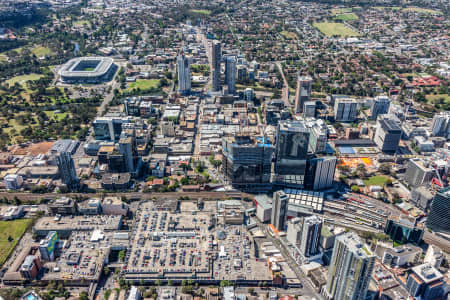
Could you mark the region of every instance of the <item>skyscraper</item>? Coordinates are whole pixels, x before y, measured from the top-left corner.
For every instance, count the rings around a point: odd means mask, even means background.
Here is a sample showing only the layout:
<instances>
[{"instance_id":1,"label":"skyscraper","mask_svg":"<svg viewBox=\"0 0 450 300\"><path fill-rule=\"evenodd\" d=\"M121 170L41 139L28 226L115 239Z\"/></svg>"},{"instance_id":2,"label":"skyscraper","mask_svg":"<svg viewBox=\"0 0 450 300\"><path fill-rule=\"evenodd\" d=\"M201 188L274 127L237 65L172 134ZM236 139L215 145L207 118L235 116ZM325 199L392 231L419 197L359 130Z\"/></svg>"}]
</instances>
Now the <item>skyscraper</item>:
<instances>
[{"instance_id":1,"label":"skyscraper","mask_svg":"<svg viewBox=\"0 0 450 300\"><path fill-rule=\"evenodd\" d=\"M305 257L308 257L316 255L319 253L319 242L321 233L322 225L322 219L319 217L314 215L307 217L303 218L303 223L301 236L300 247L301 254Z\"/></svg>"},{"instance_id":2,"label":"skyscraper","mask_svg":"<svg viewBox=\"0 0 450 300\"><path fill-rule=\"evenodd\" d=\"M303 112L304 104L305 102L310 101L312 86L312 78L308 76L302 76L298 73L297 82L297 87L295 99L295 112L297 113L301 113Z\"/></svg>"},{"instance_id":3,"label":"skyscraper","mask_svg":"<svg viewBox=\"0 0 450 300\"><path fill-rule=\"evenodd\" d=\"M135 152L134 138L132 137L124 137L120 139L119 144L119 152L123 155L127 172L131 173L135 172L134 160Z\"/></svg>"},{"instance_id":4,"label":"skyscraper","mask_svg":"<svg viewBox=\"0 0 450 300\"><path fill-rule=\"evenodd\" d=\"M222 144L222 169L225 176L231 183L233 187L241 190L257 192L262 191L267 191L271 189L270 176L271 178L271 164L274 148L271 144L266 143L262 138L255 138L244 134L224 138Z\"/></svg>"},{"instance_id":5,"label":"skyscraper","mask_svg":"<svg viewBox=\"0 0 450 300\"><path fill-rule=\"evenodd\" d=\"M188 58L183 54L182 54L177 57L178 79L178 91L182 94L187 94L189 93L191 89L190 64Z\"/></svg>"},{"instance_id":6,"label":"skyscraper","mask_svg":"<svg viewBox=\"0 0 450 300\"><path fill-rule=\"evenodd\" d=\"M335 121L340 122L352 122L356 120L358 112L357 111L357 105L358 105L355 99L347 98L337 98L335 101L334 105L334 109Z\"/></svg>"},{"instance_id":7,"label":"skyscraper","mask_svg":"<svg viewBox=\"0 0 450 300\"><path fill-rule=\"evenodd\" d=\"M374 269L375 257L369 249L367 245L364 245L359 237L354 232L350 232L336 237L332 257L328 274L327 286L323 288L322 295L329 300L362 300L366 299L368 287L370 282L371 276Z\"/></svg>"},{"instance_id":8,"label":"skyscraper","mask_svg":"<svg viewBox=\"0 0 450 300\"><path fill-rule=\"evenodd\" d=\"M282 191L278 191L273 194L272 212L271 219L271 223L276 229L280 230L284 230L286 219L288 209L289 197Z\"/></svg>"},{"instance_id":9,"label":"skyscraper","mask_svg":"<svg viewBox=\"0 0 450 300\"><path fill-rule=\"evenodd\" d=\"M282 121L278 124L276 136L276 151L275 172L274 183L278 185L297 188L302 188L304 184L304 180L306 168L306 164L308 147L310 134L308 128L306 128L302 122L294 121Z\"/></svg>"},{"instance_id":10,"label":"skyscraper","mask_svg":"<svg viewBox=\"0 0 450 300\"><path fill-rule=\"evenodd\" d=\"M214 41L212 44L211 57L212 55L212 90L216 92L221 90L220 73L220 67L222 55L221 52L221 43L218 41Z\"/></svg>"},{"instance_id":11,"label":"skyscraper","mask_svg":"<svg viewBox=\"0 0 450 300\"><path fill-rule=\"evenodd\" d=\"M384 116L379 118L378 117L376 130L375 132L374 141L382 152L389 152L393 153L397 151L402 134L402 130L399 126L393 119Z\"/></svg>"},{"instance_id":12,"label":"skyscraper","mask_svg":"<svg viewBox=\"0 0 450 300\"><path fill-rule=\"evenodd\" d=\"M425 185L431 181L433 177L433 169L427 167L422 159L418 158L413 158L409 160L407 168L405 174L405 180L410 187L418 187L422 185Z\"/></svg>"},{"instance_id":13,"label":"skyscraper","mask_svg":"<svg viewBox=\"0 0 450 300\"><path fill-rule=\"evenodd\" d=\"M438 191L435 196L432 202L430 212L428 216L427 222L427 226L436 231L441 231L447 234L450 234L450 187L446 187Z\"/></svg>"},{"instance_id":14,"label":"skyscraper","mask_svg":"<svg viewBox=\"0 0 450 300\"><path fill-rule=\"evenodd\" d=\"M236 57L234 56L229 56L226 58L225 73L226 82L228 89L228 93L233 95L236 91Z\"/></svg>"},{"instance_id":15,"label":"skyscraper","mask_svg":"<svg viewBox=\"0 0 450 300\"><path fill-rule=\"evenodd\" d=\"M434 115L431 127L431 132L433 136L442 136L448 139L450 138L450 112L446 111L438 113Z\"/></svg>"},{"instance_id":16,"label":"skyscraper","mask_svg":"<svg viewBox=\"0 0 450 300\"><path fill-rule=\"evenodd\" d=\"M305 178L305 186L307 189L316 190L324 189L332 187L333 183L336 166L337 161L336 157L331 156L327 157L314 158L307 161L307 168Z\"/></svg>"},{"instance_id":17,"label":"skyscraper","mask_svg":"<svg viewBox=\"0 0 450 300\"><path fill-rule=\"evenodd\" d=\"M379 115L388 113L390 105L390 101L389 97L385 96L377 96L376 98L375 96L373 103L371 107L371 119L376 120L378 116Z\"/></svg>"},{"instance_id":18,"label":"skyscraper","mask_svg":"<svg viewBox=\"0 0 450 300\"><path fill-rule=\"evenodd\" d=\"M79 180L76 173L74 162L69 152L60 152L56 158L57 162L57 164L60 174L62 182L70 188L74 188L78 185L79 181Z\"/></svg>"}]
</instances>

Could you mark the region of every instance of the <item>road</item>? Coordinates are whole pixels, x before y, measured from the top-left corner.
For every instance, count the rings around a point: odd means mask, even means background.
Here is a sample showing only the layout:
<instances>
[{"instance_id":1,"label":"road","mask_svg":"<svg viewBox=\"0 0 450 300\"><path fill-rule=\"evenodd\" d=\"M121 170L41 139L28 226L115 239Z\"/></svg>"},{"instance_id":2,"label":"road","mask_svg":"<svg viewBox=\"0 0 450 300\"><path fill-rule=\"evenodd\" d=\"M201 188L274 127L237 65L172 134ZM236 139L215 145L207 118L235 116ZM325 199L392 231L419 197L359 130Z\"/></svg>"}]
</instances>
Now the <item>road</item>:
<instances>
[{"instance_id":1,"label":"road","mask_svg":"<svg viewBox=\"0 0 450 300\"><path fill-rule=\"evenodd\" d=\"M284 101L286 107L290 107L291 105L289 101L289 86L284 74L283 69L281 63L277 61L276 64L282 76L283 80L282 96L282 100Z\"/></svg>"},{"instance_id":2,"label":"road","mask_svg":"<svg viewBox=\"0 0 450 300\"><path fill-rule=\"evenodd\" d=\"M196 199L200 198L208 200L209 199L213 200L227 198L232 196L239 197L252 197L252 195L240 192L180 192L158 193L122 192L118 192L116 193L105 194L108 195L112 195L118 197L124 196L130 199L148 200L153 198L160 199L174 199L187 196L191 198ZM0 197L5 197L11 200L15 197L21 200L30 200L34 201L44 199L54 199L58 197L64 196L71 197L99 197L103 194L99 193L74 193L64 194L50 193L42 194L20 193L13 193L1 192Z\"/></svg>"}]
</instances>

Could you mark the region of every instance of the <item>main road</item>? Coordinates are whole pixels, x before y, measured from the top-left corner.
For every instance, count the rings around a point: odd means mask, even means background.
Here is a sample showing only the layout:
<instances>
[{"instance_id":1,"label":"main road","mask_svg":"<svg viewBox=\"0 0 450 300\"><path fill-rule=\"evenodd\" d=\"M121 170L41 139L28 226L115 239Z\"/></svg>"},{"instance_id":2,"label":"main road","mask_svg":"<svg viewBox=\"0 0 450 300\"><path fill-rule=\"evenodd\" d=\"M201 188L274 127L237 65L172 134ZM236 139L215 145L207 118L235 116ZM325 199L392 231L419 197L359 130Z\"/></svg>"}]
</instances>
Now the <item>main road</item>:
<instances>
[{"instance_id":1,"label":"main road","mask_svg":"<svg viewBox=\"0 0 450 300\"><path fill-rule=\"evenodd\" d=\"M188 196L189 198L198 199L200 198L205 200L212 199L210 200L224 199L230 197L244 198L245 197L252 197L252 195L239 192L203 192L179 192L157 193L126 192L108 193L70 193L66 194L48 193L43 194L21 193L14 193L0 192L0 198L6 198L10 200L14 199L16 196L19 200L36 201L43 199L54 199L61 196L74 197L85 197L89 198L107 196L115 196L120 197L124 196L130 199L149 200L154 198L159 199L171 199Z\"/></svg>"}]
</instances>

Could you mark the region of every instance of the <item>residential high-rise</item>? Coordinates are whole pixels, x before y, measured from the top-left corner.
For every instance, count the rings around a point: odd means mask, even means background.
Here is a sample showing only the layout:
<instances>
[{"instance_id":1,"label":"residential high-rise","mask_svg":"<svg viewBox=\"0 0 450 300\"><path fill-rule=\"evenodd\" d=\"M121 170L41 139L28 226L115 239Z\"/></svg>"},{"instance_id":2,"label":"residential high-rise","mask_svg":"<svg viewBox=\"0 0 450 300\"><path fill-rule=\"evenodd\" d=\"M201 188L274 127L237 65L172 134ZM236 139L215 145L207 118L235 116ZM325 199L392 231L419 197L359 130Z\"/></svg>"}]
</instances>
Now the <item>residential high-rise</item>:
<instances>
[{"instance_id":1,"label":"residential high-rise","mask_svg":"<svg viewBox=\"0 0 450 300\"><path fill-rule=\"evenodd\" d=\"M304 109L303 114L304 112L304 117L309 117L314 118L316 113L316 102L314 101L307 101L305 102L304 103Z\"/></svg>"},{"instance_id":2,"label":"residential high-rise","mask_svg":"<svg viewBox=\"0 0 450 300\"><path fill-rule=\"evenodd\" d=\"M120 139L119 144L119 152L123 155L127 172L134 173L135 171L134 159L135 155L135 142L133 137L124 137Z\"/></svg>"},{"instance_id":3,"label":"residential high-rise","mask_svg":"<svg viewBox=\"0 0 450 300\"><path fill-rule=\"evenodd\" d=\"M431 127L431 134L434 136L442 136L448 139L450 138L450 112L446 111L438 113L434 115Z\"/></svg>"},{"instance_id":4,"label":"residential high-rise","mask_svg":"<svg viewBox=\"0 0 450 300\"><path fill-rule=\"evenodd\" d=\"M231 137L225 137L222 142L222 169L225 176L230 182L233 187L241 190L258 192L259 191L267 191L271 189L270 176L271 178L271 163L274 150L274 147L262 138L255 138L244 134Z\"/></svg>"},{"instance_id":5,"label":"residential high-rise","mask_svg":"<svg viewBox=\"0 0 450 300\"><path fill-rule=\"evenodd\" d=\"M302 76L298 73L297 80L297 86L295 98L295 113L302 113L304 108L304 103L308 101L310 101L312 86L312 78L308 76Z\"/></svg>"},{"instance_id":6,"label":"residential high-rise","mask_svg":"<svg viewBox=\"0 0 450 300\"><path fill-rule=\"evenodd\" d=\"M228 93L231 94L235 94L236 90L236 57L234 56L228 56L227 58L226 56L225 73L226 82L228 89Z\"/></svg>"},{"instance_id":7,"label":"residential high-rise","mask_svg":"<svg viewBox=\"0 0 450 300\"><path fill-rule=\"evenodd\" d=\"M216 92L221 91L220 71L221 57L222 59L221 48L221 43L218 41L213 41L212 46L211 52L212 62L212 90Z\"/></svg>"},{"instance_id":8,"label":"residential high-rise","mask_svg":"<svg viewBox=\"0 0 450 300\"><path fill-rule=\"evenodd\" d=\"M57 164L62 182L68 187L70 188L74 188L79 184L79 180L76 173L75 166L74 162L70 153L68 152L60 152L56 157Z\"/></svg>"},{"instance_id":9,"label":"residential high-rise","mask_svg":"<svg viewBox=\"0 0 450 300\"><path fill-rule=\"evenodd\" d=\"M309 131L302 122L296 121L280 121L277 128L276 139L276 156L274 172L275 171L274 183L283 186L299 188L303 188L306 166L308 147L310 135Z\"/></svg>"},{"instance_id":10,"label":"residential high-rise","mask_svg":"<svg viewBox=\"0 0 450 300\"><path fill-rule=\"evenodd\" d=\"M271 219L271 223L276 229L281 231L284 230L288 209L289 197L282 191L278 191L273 194L272 212Z\"/></svg>"},{"instance_id":11,"label":"residential high-rise","mask_svg":"<svg viewBox=\"0 0 450 300\"><path fill-rule=\"evenodd\" d=\"M371 119L376 120L378 116L379 115L388 113L390 104L390 100L389 97L385 96L377 96L376 98L375 96L373 103L371 107Z\"/></svg>"},{"instance_id":12,"label":"residential high-rise","mask_svg":"<svg viewBox=\"0 0 450 300\"><path fill-rule=\"evenodd\" d=\"M309 159L307 162L307 166L305 178L305 188L313 190L319 190L333 187L334 176L337 162L337 157L329 156L331 157L324 157Z\"/></svg>"},{"instance_id":13,"label":"residential high-rise","mask_svg":"<svg viewBox=\"0 0 450 300\"><path fill-rule=\"evenodd\" d=\"M443 276L437 269L432 266L428 264L424 264L412 268L411 271L412 271L408 276L406 284L406 288L410 294L415 299L429 300L442 299L443 294L445 285Z\"/></svg>"},{"instance_id":14,"label":"residential high-rise","mask_svg":"<svg viewBox=\"0 0 450 300\"><path fill-rule=\"evenodd\" d=\"M398 124L393 120L387 117L380 117L377 121L376 129L374 139L374 141L382 152L387 152L394 153L397 151L401 137L402 131Z\"/></svg>"},{"instance_id":15,"label":"residential high-rise","mask_svg":"<svg viewBox=\"0 0 450 300\"><path fill-rule=\"evenodd\" d=\"M322 219L319 217L314 215L307 217L303 218L302 230L300 243L299 247L301 254L305 257L310 257L319 254L319 244L322 226Z\"/></svg>"},{"instance_id":16,"label":"residential high-rise","mask_svg":"<svg viewBox=\"0 0 450 300\"><path fill-rule=\"evenodd\" d=\"M369 285L375 262L375 256L354 232L350 232L336 237L332 257L328 274L327 286L323 288L322 295L329 300L361 300L366 299Z\"/></svg>"},{"instance_id":17,"label":"residential high-rise","mask_svg":"<svg viewBox=\"0 0 450 300\"><path fill-rule=\"evenodd\" d=\"M425 165L425 163L422 159L418 158L413 158L409 160L407 168L405 174L405 180L410 187L416 187L427 184L432 180L433 176L433 170Z\"/></svg>"},{"instance_id":18,"label":"residential high-rise","mask_svg":"<svg viewBox=\"0 0 450 300\"><path fill-rule=\"evenodd\" d=\"M430 212L427 219L427 226L431 228L432 230L437 231L443 232L449 235L450 231L450 187L446 187L438 191L435 196L432 202Z\"/></svg>"},{"instance_id":19,"label":"residential high-rise","mask_svg":"<svg viewBox=\"0 0 450 300\"><path fill-rule=\"evenodd\" d=\"M357 108L358 104L356 100L351 98L338 98L335 100L334 107L334 111L335 121L338 122L352 122L356 120L358 113Z\"/></svg>"},{"instance_id":20,"label":"residential high-rise","mask_svg":"<svg viewBox=\"0 0 450 300\"><path fill-rule=\"evenodd\" d=\"M182 54L177 57L178 84L178 92L182 94L189 94L189 93L191 89L191 81L190 66L189 59L183 54Z\"/></svg>"}]
</instances>

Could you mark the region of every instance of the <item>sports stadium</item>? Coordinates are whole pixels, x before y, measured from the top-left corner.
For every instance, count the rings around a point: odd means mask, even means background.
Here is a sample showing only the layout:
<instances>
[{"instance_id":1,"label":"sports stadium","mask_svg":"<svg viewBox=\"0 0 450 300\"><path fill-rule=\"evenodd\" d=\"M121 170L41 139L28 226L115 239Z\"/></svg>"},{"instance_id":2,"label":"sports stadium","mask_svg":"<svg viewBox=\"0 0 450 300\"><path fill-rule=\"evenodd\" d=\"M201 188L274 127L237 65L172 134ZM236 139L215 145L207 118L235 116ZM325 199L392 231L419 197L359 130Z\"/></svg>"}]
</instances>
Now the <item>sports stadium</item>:
<instances>
[{"instance_id":1,"label":"sports stadium","mask_svg":"<svg viewBox=\"0 0 450 300\"><path fill-rule=\"evenodd\" d=\"M113 59L108 57L81 57L77 58L70 59L59 71L60 80L65 83L98 83L110 81L113 77L116 71L117 71L117 67L114 63Z\"/></svg>"}]
</instances>

